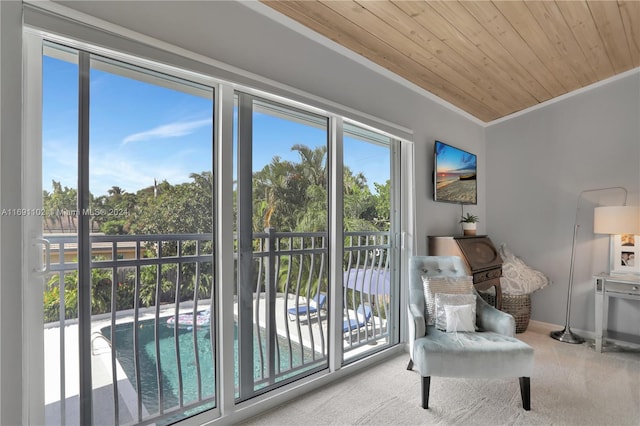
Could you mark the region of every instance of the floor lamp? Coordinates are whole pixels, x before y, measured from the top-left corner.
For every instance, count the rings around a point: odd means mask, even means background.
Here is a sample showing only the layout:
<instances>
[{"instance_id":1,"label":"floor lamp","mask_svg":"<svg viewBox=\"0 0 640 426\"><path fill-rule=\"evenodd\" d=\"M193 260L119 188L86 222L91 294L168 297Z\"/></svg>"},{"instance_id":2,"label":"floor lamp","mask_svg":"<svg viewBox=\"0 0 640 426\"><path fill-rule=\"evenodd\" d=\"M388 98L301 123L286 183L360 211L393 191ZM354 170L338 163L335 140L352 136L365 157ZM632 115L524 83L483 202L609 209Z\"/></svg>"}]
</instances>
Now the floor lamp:
<instances>
[{"instance_id":1,"label":"floor lamp","mask_svg":"<svg viewBox=\"0 0 640 426\"><path fill-rule=\"evenodd\" d=\"M596 208L594 214L594 233L619 234L636 234L640 232L638 224L640 220L637 215L638 207L626 207L627 191L624 187L605 187L607 188L588 189L581 192L578 197L574 227L571 256L570 267L565 326L563 330L551 332L551 337L562 342L577 344L585 341L582 337L573 333L570 329L570 322L571 300L573 283L576 242L579 226L578 219L578 215L582 198L585 193L614 190L618 190L624 193L623 206L600 207ZM635 219L631 218L635 211ZM605 224L605 216L607 220Z\"/></svg>"}]
</instances>

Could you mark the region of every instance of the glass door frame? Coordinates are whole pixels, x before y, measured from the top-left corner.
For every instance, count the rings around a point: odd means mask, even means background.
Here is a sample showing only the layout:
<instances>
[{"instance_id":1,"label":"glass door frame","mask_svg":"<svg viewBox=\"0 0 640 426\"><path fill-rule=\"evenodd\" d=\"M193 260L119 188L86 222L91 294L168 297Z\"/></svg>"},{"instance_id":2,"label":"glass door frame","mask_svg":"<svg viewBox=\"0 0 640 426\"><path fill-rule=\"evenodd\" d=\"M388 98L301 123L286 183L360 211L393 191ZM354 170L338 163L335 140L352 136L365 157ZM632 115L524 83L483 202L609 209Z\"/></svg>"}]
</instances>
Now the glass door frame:
<instances>
[{"instance_id":1,"label":"glass door frame","mask_svg":"<svg viewBox=\"0 0 640 426\"><path fill-rule=\"evenodd\" d=\"M30 424L44 424L45 389L44 384L44 330L42 326L44 321L43 305L44 301L44 273L47 267L42 256L43 241L42 228L42 218L35 215L25 215L23 219L23 312L23 352L24 356L23 369L23 420ZM24 78L24 95L22 161L23 172L22 181L22 198L23 206L28 209L42 209L42 58L43 54L42 37L27 31L23 36L23 69L26 74Z\"/></svg>"},{"instance_id":2,"label":"glass door frame","mask_svg":"<svg viewBox=\"0 0 640 426\"><path fill-rule=\"evenodd\" d=\"M236 90L324 116L329 118L329 135L328 158L330 178L329 183L329 238L334 244L329 253L329 280L334 283L342 283L343 275L342 267L343 245L334 243L343 239L343 163L342 130L344 122L352 122L337 114L250 88L220 81L214 78L169 66L159 71L180 77L182 73L188 79L193 79L214 88L215 97L214 138L214 176L216 188L214 203L214 239L218 250L214 260L217 317L216 364L216 408L192 417L192 420L206 422L250 407L263 400L278 401L292 386L286 385L280 390L239 403L235 401L233 327L221 327L220 324L233 324L234 315L232 307L234 296L232 283L234 278L233 228L227 225L233 223L233 206L228 200L233 200L233 173L230 165L233 161L233 116L234 94ZM24 208L41 208L42 186L41 170L42 166L42 45L45 38L50 41L147 68L158 70L158 62L136 58L106 49L90 47L85 43L26 28L23 32L24 89L25 109L23 119L23 172L22 183ZM25 358L23 365L23 419L30 424L44 424L44 387L42 291L44 282L35 272L43 269L42 253L43 241L33 241L43 235L41 217L23 217L23 311L23 351ZM342 321L342 285L331 285L330 290L328 353L329 366L324 375L336 372L343 368ZM391 197L400 205L400 187L408 179L403 173L401 181L399 167L392 166L392 177L397 183ZM403 319L395 314L392 336L393 345L399 341L399 331ZM392 164L399 165L399 139L390 135L394 142L392 149ZM403 313L404 292L400 291L396 300L396 309ZM395 257L395 269L403 270L404 256ZM400 234L392 237L395 250L400 253ZM296 383L305 384L317 378L317 374L312 378L303 379ZM405 230L407 226L398 224L397 230Z\"/></svg>"},{"instance_id":3,"label":"glass door frame","mask_svg":"<svg viewBox=\"0 0 640 426\"><path fill-rule=\"evenodd\" d=\"M141 59L109 50L87 45L67 38L50 35L34 29L26 28L23 32L24 107L23 118L22 165L23 169L22 184L23 211L42 212L42 179L43 59L45 42L57 43L78 51L79 87L79 100L78 145L78 211L89 211L89 175L88 171L89 155L88 147L89 141L89 76L91 55L101 56L211 87L214 93L213 104L220 99L218 82L211 78L173 67L165 67L156 62ZM43 238L42 214L23 214L23 310L24 314L22 351L25 355L23 366L23 419L30 424L45 424L44 358L43 301L44 275L47 271L49 250L48 241ZM79 321L79 338L80 414L80 424L93 424L91 365L91 321ZM88 215L83 223L84 215L78 214L78 270L79 282L89 282L91 278L91 247ZM216 355L214 359L217 380L215 385L216 407L193 417L207 419L220 417L221 381L229 375L220 363L220 357ZM220 108L214 105L214 122L212 167L216 168L224 164L218 152L221 133L217 122L220 118ZM78 286L79 317L91 318L91 291L89 286ZM220 215L216 214L219 202L216 192L220 186L220 179L214 171L214 242L219 242L216 230L220 225ZM214 346L219 350L221 346L220 320L216 318L215 322L217 339ZM218 256L214 256L214 282L219 282L220 276ZM215 295L217 315L223 305L222 301ZM211 290L218 293L218 285ZM43 247L46 254L43 258Z\"/></svg>"}]
</instances>

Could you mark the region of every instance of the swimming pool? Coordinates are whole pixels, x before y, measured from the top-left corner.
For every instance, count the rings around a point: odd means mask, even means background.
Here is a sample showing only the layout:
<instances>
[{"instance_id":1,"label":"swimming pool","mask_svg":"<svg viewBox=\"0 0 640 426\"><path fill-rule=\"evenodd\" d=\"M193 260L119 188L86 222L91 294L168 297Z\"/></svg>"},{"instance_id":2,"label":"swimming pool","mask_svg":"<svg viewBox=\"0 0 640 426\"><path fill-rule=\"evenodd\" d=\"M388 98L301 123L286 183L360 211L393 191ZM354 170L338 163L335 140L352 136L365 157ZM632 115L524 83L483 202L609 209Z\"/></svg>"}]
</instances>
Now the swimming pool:
<instances>
[{"instance_id":1,"label":"swimming pool","mask_svg":"<svg viewBox=\"0 0 640 426\"><path fill-rule=\"evenodd\" d=\"M165 411L178 406L180 393L180 380L182 378L183 404L187 405L203 400L211 400L215 395L215 366L209 327L197 328L195 343L193 329L169 326L165 318L160 320L158 331L158 357L156 354L155 319L145 320L138 323L139 362L140 368L140 391L137 387L135 368L133 322L119 324L115 325L115 337L112 342L116 357L132 386L141 396L143 405L150 417L157 416L160 411L160 402L158 386L158 359L159 357L163 407ZM318 367L318 357L323 358L320 353L312 354L310 350L279 336L277 340L277 352L280 364L275 367L277 372L284 373L294 369L290 374L281 374L276 378L276 382L300 373L300 367L307 363L309 369ZM265 386L260 383L267 368L260 363L260 345L254 332L254 370L255 390ZM234 350L236 362L235 380L237 397L239 380L237 368L238 352L237 325L234 325ZM208 401L188 413L192 415L213 408L216 403ZM101 329L101 334L111 340L111 325ZM174 332L178 334L180 368L178 368L178 358L176 350L176 341ZM263 341L262 350L264 356L264 330L262 330ZM201 396L198 395L198 383L200 383ZM197 362L200 370L198 382Z\"/></svg>"},{"instance_id":2,"label":"swimming pool","mask_svg":"<svg viewBox=\"0 0 640 426\"><path fill-rule=\"evenodd\" d=\"M163 409L166 410L179 405L179 379L182 378L183 390L183 404L198 401L198 378L194 345L194 332L186 329L177 328L180 363L182 369L178 369L174 330L166 326L166 319L162 320L158 328L159 356L156 356L155 331L155 320L139 321L138 326L140 381L141 390L137 388L134 351L134 336L133 332L134 322L115 325L115 337L112 342L112 347L115 351L117 359L135 390L141 395L143 405L150 416L158 415L160 406L158 384L158 357L160 361L160 369L163 398ZM200 379L202 399L214 397L215 381L213 357L208 328L197 329L196 338L198 351L197 355L200 366ZM106 338L111 338L111 325L100 330Z\"/></svg>"}]
</instances>

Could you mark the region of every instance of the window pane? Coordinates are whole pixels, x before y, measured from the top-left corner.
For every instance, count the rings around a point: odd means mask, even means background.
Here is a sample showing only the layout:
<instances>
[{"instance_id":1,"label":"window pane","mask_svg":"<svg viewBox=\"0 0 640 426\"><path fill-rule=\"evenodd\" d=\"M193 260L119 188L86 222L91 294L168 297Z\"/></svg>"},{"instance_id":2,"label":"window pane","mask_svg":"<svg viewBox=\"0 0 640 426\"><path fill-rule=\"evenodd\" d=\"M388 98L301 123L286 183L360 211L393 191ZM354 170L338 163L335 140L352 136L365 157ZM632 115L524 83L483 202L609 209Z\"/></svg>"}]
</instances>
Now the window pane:
<instances>
[{"instance_id":1,"label":"window pane","mask_svg":"<svg viewBox=\"0 0 640 426\"><path fill-rule=\"evenodd\" d=\"M344 127L343 149L344 163L344 225L345 229L344 264L344 324L345 338L343 342L344 358L347 362L362 357L364 353L381 350L390 344L389 333L390 312L392 307L392 286L395 281L391 274L391 142L390 138L370 130L346 123Z\"/></svg>"},{"instance_id":2,"label":"window pane","mask_svg":"<svg viewBox=\"0 0 640 426\"><path fill-rule=\"evenodd\" d=\"M215 406L215 355L211 325L213 299L213 89L94 55L91 64L89 175L92 261L92 329L97 333L91 344L103 350L93 357L94 412L105 416L100 422L112 421L125 423L163 416L166 411L184 407L169 418L177 420ZM112 404L110 411L98 406Z\"/></svg>"},{"instance_id":3,"label":"window pane","mask_svg":"<svg viewBox=\"0 0 640 426\"><path fill-rule=\"evenodd\" d=\"M239 284L240 300L252 300L251 305L238 303L239 321L238 331L239 399L245 399L272 387L326 367L328 346L326 309L328 293L327 263L328 193L327 149L328 145L328 118L264 100L251 99L251 116L240 115L240 120L251 120L251 156L239 154L239 170L251 170L251 193L237 193L238 199L250 198L252 208L251 229L238 229L239 234L250 232L252 241L250 249L252 274ZM240 132L250 127L239 123Z\"/></svg>"}]
</instances>

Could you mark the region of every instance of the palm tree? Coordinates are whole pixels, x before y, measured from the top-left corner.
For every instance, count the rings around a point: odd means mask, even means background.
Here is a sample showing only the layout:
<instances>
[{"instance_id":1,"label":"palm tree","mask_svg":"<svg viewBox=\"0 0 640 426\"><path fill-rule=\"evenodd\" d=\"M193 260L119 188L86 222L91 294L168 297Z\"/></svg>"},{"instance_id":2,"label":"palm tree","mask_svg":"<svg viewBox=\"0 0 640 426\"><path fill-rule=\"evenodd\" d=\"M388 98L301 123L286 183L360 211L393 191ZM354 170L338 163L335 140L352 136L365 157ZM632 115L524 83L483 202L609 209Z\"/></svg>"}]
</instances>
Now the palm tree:
<instances>
[{"instance_id":1,"label":"palm tree","mask_svg":"<svg viewBox=\"0 0 640 426\"><path fill-rule=\"evenodd\" d=\"M255 173L253 177L253 198L256 209L254 209L254 231L259 232L268 227L275 227L281 230L292 230L295 223L295 214L304 204L304 182L296 168L294 163L287 161L282 161L279 156L275 156L270 163L261 170Z\"/></svg>"},{"instance_id":2,"label":"palm tree","mask_svg":"<svg viewBox=\"0 0 640 426\"><path fill-rule=\"evenodd\" d=\"M125 193L126 191L118 186L113 186L107 191L110 197L118 197Z\"/></svg>"},{"instance_id":3,"label":"palm tree","mask_svg":"<svg viewBox=\"0 0 640 426\"><path fill-rule=\"evenodd\" d=\"M326 188L327 184L327 169L326 165L327 155L327 146L325 145L319 146L313 149L303 144L294 144L291 149L293 151L297 151L301 158L301 162L300 165L303 171L305 178L310 179L312 185L316 185L321 187Z\"/></svg>"},{"instance_id":4,"label":"palm tree","mask_svg":"<svg viewBox=\"0 0 640 426\"><path fill-rule=\"evenodd\" d=\"M64 227L62 219L64 205L63 192L61 183L52 179L52 187L53 191L50 197L50 203L52 211L55 212L55 218L56 218L54 222L59 222L61 231L64 233Z\"/></svg>"},{"instance_id":5,"label":"palm tree","mask_svg":"<svg viewBox=\"0 0 640 426\"><path fill-rule=\"evenodd\" d=\"M52 232L50 225L56 223L56 217L53 216L54 210L53 206L52 201L51 193L43 189L43 208L45 212L44 221L44 225L48 234Z\"/></svg>"}]
</instances>

